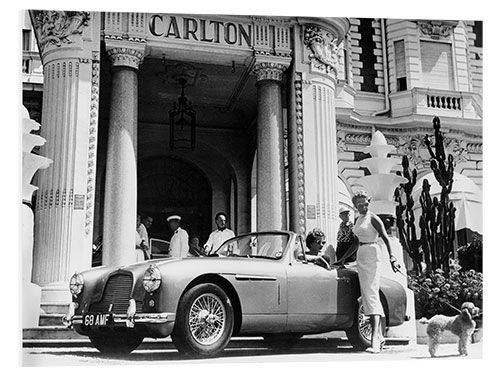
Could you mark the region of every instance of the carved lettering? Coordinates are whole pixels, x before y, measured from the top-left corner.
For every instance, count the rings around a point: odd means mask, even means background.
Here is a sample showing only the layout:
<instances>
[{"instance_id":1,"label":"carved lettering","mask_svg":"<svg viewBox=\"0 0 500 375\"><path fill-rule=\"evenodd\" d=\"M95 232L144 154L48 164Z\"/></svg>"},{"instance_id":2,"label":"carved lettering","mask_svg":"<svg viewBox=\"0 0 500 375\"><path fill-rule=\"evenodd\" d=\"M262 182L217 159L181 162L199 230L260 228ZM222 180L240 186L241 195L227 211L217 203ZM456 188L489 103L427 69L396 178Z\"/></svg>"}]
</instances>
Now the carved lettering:
<instances>
[{"instance_id":1,"label":"carved lettering","mask_svg":"<svg viewBox=\"0 0 500 375\"><path fill-rule=\"evenodd\" d=\"M237 31L236 27L237 26L232 23L226 23L224 27L224 38L226 43L232 45L236 43L237 41Z\"/></svg>"},{"instance_id":2,"label":"carved lettering","mask_svg":"<svg viewBox=\"0 0 500 375\"><path fill-rule=\"evenodd\" d=\"M149 33L154 37L159 37L181 39L209 43L245 46L252 47L252 25L227 22L186 17L169 16L158 14L154 14L150 16L148 24Z\"/></svg>"},{"instance_id":3,"label":"carved lettering","mask_svg":"<svg viewBox=\"0 0 500 375\"><path fill-rule=\"evenodd\" d=\"M207 33L206 26L206 20L201 19L200 22L200 28L201 36L200 41L207 42L213 42L213 40L211 37L210 39L206 38L206 31Z\"/></svg>"},{"instance_id":4,"label":"carved lettering","mask_svg":"<svg viewBox=\"0 0 500 375\"><path fill-rule=\"evenodd\" d=\"M170 16L170 21L168 29L166 36L167 37L173 36L180 39L180 34L176 19L174 16ZM172 29L173 27L173 31L172 33Z\"/></svg>"},{"instance_id":5,"label":"carved lettering","mask_svg":"<svg viewBox=\"0 0 500 375\"><path fill-rule=\"evenodd\" d=\"M159 33L155 30L157 30L157 20L159 20L161 24L162 21L163 23L163 17L160 15L154 15L150 18L149 23L149 28L151 33L155 36L162 36L162 33Z\"/></svg>"},{"instance_id":6,"label":"carved lettering","mask_svg":"<svg viewBox=\"0 0 500 375\"><path fill-rule=\"evenodd\" d=\"M198 25L196 20L191 18L183 18L184 32L184 34L183 38L186 39L190 39L190 34L194 40L198 40L196 33L198 29Z\"/></svg>"},{"instance_id":7,"label":"carved lettering","mask_svg":"<svg viewBox=\"0 0 500 375\"><path fill-rule=\"evenodd\" d=\"M245 29L243 25L240 24L238 25L239 29L239 37L240 35L239 42L240 47L242 44L242 36L246 43L249 47L251 44L251 27L250 25L246 26L248 27L248 31L246 30Z\"/></svg>"},{"instance_id":8,"label":"carved lettering","mask_svg":"<svg viewBox=\"0 0 500 375\"><path fill-rule=\"evenodd\" d=\"M220 41L220 26L223 26L223 22L217 21L209 21L211 22L209 23L214 25L214 41L215 43L219 43Z\"/></svg>"}]
</instances>

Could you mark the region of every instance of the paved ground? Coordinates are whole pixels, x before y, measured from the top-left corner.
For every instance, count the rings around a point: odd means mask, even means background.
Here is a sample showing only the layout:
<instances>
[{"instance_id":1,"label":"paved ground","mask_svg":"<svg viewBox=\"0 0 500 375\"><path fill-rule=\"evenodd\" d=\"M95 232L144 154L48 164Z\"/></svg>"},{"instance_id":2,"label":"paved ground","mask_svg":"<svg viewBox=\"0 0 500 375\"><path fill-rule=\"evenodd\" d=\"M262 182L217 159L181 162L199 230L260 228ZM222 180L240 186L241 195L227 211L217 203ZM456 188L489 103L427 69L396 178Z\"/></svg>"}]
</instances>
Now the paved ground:
<instances>
[{"instance_id":1,"label":"paved ground","mask_svg":"<svg viewBox=\"0 0 500 375\"><path fill-rule=\"evenodd\" d=\"M200 360L192 360L183 358L171 347L165 348L157 347L137 350L126 356L111 356L102 354L90 347L40 348L22 348L22 366L40 366L111 365L192 364L271 363L326 362L350 364L348 362L415 360L415 366L431 365L437 361L450 360L465 361L482 358L482 342L476 343L470 346L468 357L458 357L457 344L446 344L441 346L436 359L429 358L426 345L388 345L381 354L375 354L354 351L345 340L333 339L319 345L315 342L304 340L296 347L286 350L271 350L256 346L250 347L238 347L226 349L220 357Z\"/></svg>"}]
</instances>

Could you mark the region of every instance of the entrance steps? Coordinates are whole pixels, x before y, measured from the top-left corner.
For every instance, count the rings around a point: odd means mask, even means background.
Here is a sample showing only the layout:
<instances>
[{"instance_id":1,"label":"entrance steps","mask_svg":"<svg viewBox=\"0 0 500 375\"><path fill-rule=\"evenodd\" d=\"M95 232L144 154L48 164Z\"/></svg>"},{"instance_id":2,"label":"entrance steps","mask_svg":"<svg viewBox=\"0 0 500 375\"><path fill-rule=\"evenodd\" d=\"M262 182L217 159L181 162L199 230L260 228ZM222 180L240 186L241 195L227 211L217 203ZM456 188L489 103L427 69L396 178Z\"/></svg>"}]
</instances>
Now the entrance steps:
<instances>
[{"instance_id":1,"label":"entrance steps","mask_svg":"<svg viewBox=\"0 0 500 375\"><path fill-rule=\"evenodd\" d=\"M66 313L68 308L68 304L41 304L40 309L46 314L64 314Z\"/></svg>"},{"instance_id":2,"label":"entrance steps","mask_svg":"<svg viewBox=\"0 0 500 375\"><path fill-rule=\"evenodd\" d=\"M23 346L40 346L40 344L54 342L65 342L72 341L76 343L84 339L85 342L90 340L63 326L62 319L67 312L68 304L43 304L40 306L41 312L39 318L38 327L28 328L23 328Z\"/></svg>"}]
</instances>

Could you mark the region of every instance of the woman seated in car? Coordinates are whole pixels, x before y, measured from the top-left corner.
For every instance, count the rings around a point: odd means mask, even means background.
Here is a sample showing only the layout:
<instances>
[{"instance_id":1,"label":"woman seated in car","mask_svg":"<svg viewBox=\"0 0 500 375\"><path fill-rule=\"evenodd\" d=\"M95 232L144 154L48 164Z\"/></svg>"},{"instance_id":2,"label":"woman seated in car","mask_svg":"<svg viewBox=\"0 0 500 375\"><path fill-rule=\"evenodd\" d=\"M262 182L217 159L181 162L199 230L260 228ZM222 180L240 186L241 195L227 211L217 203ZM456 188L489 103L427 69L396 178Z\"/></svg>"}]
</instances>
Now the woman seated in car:
<instances>
[{"instance_id":1,"label":"woman seated in car","mask_svg":"<svg viewBox=\"0 0 500 375\"><path fill-rule=\"evenodd\" d=\"M314 228L313 230L308 233L305 240L307 249L306 254L306 259L308 262L323 263L325 262L329 264L330 260L328 255L324 254L322 250L326 242L326 237L322 230L318 228Z\"/></svg>"}]
</instances>

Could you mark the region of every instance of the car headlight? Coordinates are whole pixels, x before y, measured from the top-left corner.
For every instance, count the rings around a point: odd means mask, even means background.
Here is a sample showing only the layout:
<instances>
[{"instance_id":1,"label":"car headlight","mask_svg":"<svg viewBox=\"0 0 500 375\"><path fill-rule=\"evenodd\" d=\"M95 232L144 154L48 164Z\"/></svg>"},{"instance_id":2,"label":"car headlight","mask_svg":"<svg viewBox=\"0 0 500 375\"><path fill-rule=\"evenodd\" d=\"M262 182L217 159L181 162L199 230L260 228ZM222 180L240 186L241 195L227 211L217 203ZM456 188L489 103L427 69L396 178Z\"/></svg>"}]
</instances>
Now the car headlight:
<instances>
[{"instance_id":1,"label":"car headlight","mask_svg":"<svg viewBox=\"0 0 500 375\"><path fill-rule=\"evenodd\" d=\"M151 293L155 291L160 287L161 283L161 274L159 268L155 265L150 265L146 271L145 272L143 278L143 286L146 291L146 292Z\"/></svg>"},{"instance_id":2,"label":"car headlight","mask_svg":"<svg viewBox=\"0 0 500 375\"><path fill-rule=\"evenodd\" d=\"M76 297L82 292L84 284L84 280L83 275L79 273L75 273L71 278L70 281L69 286L71 294L75 297Z\"/></svg>"}]
</instances>

